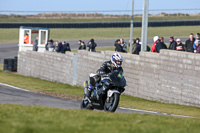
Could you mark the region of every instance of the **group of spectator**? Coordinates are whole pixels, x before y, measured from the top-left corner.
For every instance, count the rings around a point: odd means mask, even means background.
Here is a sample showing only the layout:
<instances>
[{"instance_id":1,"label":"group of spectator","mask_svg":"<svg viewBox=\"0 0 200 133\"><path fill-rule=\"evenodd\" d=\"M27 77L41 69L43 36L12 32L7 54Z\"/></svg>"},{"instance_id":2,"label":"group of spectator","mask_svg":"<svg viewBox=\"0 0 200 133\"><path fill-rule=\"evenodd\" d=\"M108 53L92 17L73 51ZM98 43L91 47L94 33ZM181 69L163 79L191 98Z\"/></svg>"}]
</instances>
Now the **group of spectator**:
<instances>
[{"instance_id":1,"label":"group of spectator","mask_svg":"<svg viewBox=\"0 0 200 133\"><path fill-rule=\"evenodd\" d=\"M167 49L181 51L183 51L195 53L200 53L200 45L199 47L200 41L200 33L196 33L196 34L195 38L193 33L190 33L189 37L190 38L185 41L185 44L183 44L180 38L177 38L175 42L175 40L173 36L169 37L169 41L170 43L168 49L167 47L164 42L164 38L162 36L161 38L157 36L154 37L154 43L152 47L152 52L156 52L159 53L160 51L160 49Z\"/></svg>"},{"instance_id":2,"label":"group of spectator","mask_svg":"<svg viewBox=\"0 0 200 133\"><path fill-rule=\"evenodd\" d=\"M64 54L66 51L71 51L70 44L65 42L66 41L58 42L60 41L56 41L54 44L54 42L51 38L51 40L48 40L47 44L45 46L46 51L48 51L62 53ZM92 52L96 52L95 47L96 49L97 44L95 43L94 39L92 39L88 42L87 46L86 46L85 42L81 40L78 41L79 47L78 49L81 50L86 50L86 47L87 47L88 47L88 51ZM37 51L38 50L33 48L33 51Z\"/></svg>"},{"instance_id":3,"label":"group of spectator","mask_svg":"<svg viewBox=\"0 0 200 133\"><path fill-rule=\"evenodd\" d=\"M48 51L61 53L65 53L67 51L71 51L70 44L65 42L65 41L60 42L58 41L57 40L54 45L54 42L51 38L51 40L48 40L47 44L45 45L45 49Z\"/></svg>"},{"instance_id":4,"label":"group of spectator","mask_svg":"<svg viewBox=\"0 0 200 133\"><path fill-rule=\"evenodd\" d=\"M154 42L151 49L149 48L151 47L147 46L147 51L149 51L159 53L161 49L168 49L172 50L183 51L195 53L200 53L200 33L196 33L196 34L195 38L193 33L190 33L189 37L190 38L185 41L185 44L183 44L180 38L178 38L175 40L173 36L169 37L169 44L168 48L167 46L164 42L164 37L154 36L153 40ZM114 47L115 45L115 51L120 52L128 53L127 52L127 46L123 39L117 39L115 42ZM139 54L139 53L141 50L141 43L139 38L137 38L133 40L132 47L132 54ZM129 47L130 45L130 39L129 41Z\"/></svg>"},{"instance_id":5,"label":"group of spectator","mask_svg":"<svg viewBox=\"0 0 200 133\"><path fill-rule=\"evenodd\" d=\"M114 44L115 48L115 51L120 52L127 53L127 43L123 41L125 40L123 38L121 39L117 39ZM139 38L137 38L133 40L132 47L132 54L138 54L139 55L140 50L141 52L141 43ZM147 47L147 51L150 51L150 47L148 45ZM128 45L130 48L130 39Z\"/></svg>"},{"instance_id":6,"label":"group of spectator","mask_svg":"<svg viewBox=\"0 0 200 133\"><path fill-rule=\"evenodd\" d=\"M97 46L96 41L95 43L94 39L91 39L88 43L87 45L88 49L88 51L92 52L96 52L96 49L95 49ZM78 45L79 43L79 48L77 49L82 50L86 50L86 45L84 41L80 40L79 39Z\"/></svg>"},{"instance_id":7,"label":"group of spectator","mask_svg":"<svg viewBox=\"0 0 200 133\"><path fill-rule=\"evenodd\" d=\"M114 44L115 48L115 51L120 52L127 53L127 46L126 41L125 43L123 38L121 39L117 39Z\"/></svg>"},{"instance_id":8,"label":"group of spectator","mask_svg":"<svg viewBox=\"0 0 200 133\"><path fill-rule=\"evenodd\" d=\"M190 33L189 37L190 38L185 41L185 44L183 44L180 38L178 38L175 40L173 36L169 37L169 43L170 41L168 48L167 46L164 42L164 37L154 36L153 40L154 42L151 49L149 48L151 47L147 46L147 51L149 51L159 53L161 49L168 49L173 50L190 52L195 53L200 53L200 33L196 33L196 34L195 38L193 33ZM70 44L63 41L62 42L56 41L54 45L54 41L51 39L52 40L48 40L47 44L45 46L46 50L49 51L53 52L64 53L67 51L71 51ZM94 40L95 39L91 39L86 45L84 41L80 40L78 42L79 46L78 50L86 50L88 46L88 51L92 52L96 52L96 49L97 45ZM120 52L127 53L127 44L122 37L121 39L117 39L114 44L115 48L115 51ZM139 52L141 51L141 43L139 38L135 38L137 39L133 39L132 48L132 54L138 54L139 56ZM38 45L38 40L36 37L36 39L33 43L33 51L37 51L38 50L37 43ZM129 48L130 46L130 39L129 41Z\"/></svg>"}]
</instances>

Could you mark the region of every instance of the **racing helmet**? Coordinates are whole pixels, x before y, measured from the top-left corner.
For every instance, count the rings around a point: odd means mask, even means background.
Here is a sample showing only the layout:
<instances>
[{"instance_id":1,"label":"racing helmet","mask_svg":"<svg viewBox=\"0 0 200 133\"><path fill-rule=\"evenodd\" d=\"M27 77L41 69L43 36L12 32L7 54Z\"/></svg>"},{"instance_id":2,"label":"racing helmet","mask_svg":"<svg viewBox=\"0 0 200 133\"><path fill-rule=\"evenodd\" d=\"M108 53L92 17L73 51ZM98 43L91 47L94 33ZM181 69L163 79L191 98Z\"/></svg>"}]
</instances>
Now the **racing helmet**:
<instances>
[{"instance_id":1,"label":"racing helmet","mask_svg":"<svg viewBox=\"0 0 200 133\"><path fill-rule=\"evenodd\" d=\"M111 60L112 64L117 68L121 67L122 65L123 58L122 55L118 54L120 53L116 53L112 55ZM117 63L118 60L119 63Z\"/></svg>"}]
</instances>

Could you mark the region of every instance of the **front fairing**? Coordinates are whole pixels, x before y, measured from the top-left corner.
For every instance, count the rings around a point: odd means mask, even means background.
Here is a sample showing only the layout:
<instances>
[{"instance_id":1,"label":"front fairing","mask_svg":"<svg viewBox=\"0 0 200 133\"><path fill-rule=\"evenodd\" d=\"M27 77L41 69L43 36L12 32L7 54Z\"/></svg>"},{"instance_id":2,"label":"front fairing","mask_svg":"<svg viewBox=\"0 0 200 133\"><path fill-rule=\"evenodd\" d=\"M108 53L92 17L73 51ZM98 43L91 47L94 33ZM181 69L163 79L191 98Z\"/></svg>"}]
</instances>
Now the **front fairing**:
<instances>
[{"instance_id":1,"label":"front fairing","mask_svg":"<svg viewBox=\"0 0 200 133\"><path fill-rule=\"evenodd\" d=\"M123 72L121 71L115 70L109 75L111 76L109 76L111 80L114 85L114 86L119 87L125 87L126 85L126 80L124 76L123 77Z\"/></svg>"}]
</instances>

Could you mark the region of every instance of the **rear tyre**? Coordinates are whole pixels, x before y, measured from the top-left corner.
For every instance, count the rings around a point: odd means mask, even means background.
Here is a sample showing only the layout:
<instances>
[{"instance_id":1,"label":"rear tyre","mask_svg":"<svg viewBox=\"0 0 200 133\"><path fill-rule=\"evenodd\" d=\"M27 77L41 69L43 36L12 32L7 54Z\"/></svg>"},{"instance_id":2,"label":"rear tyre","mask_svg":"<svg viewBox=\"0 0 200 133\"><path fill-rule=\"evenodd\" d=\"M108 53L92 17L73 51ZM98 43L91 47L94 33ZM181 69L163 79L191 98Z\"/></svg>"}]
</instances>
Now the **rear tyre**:
<instances>
[{"instance_id":1,"label":"rear tyre","mask_svg":"<svg viewBox=\"0 0 200 133\"><path fill-rule=\"evenodd\" d=\"M106 101L104 107L104 111L111 112L115 112L116 108L117 109L119 102L120 98L120 94L116 93L114 93L109 99L109 101Z\"/></svg>"}]
</instances>

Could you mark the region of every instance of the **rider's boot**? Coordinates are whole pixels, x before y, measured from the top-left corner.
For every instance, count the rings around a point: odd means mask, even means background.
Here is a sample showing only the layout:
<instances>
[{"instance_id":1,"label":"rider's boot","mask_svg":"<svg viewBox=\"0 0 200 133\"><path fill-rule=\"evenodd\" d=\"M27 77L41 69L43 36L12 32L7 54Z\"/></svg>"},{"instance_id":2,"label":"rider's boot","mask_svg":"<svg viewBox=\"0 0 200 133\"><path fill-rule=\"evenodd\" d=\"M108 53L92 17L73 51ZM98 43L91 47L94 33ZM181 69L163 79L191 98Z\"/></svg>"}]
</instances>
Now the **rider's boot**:
<instances>
[{"instance_id":1,"label":"rider's boot","mask_svg":"<svg viewBox=\"0 0 200 133\"><path fill-rule=\"evenodd\" d=\"M91 94L92 89L93 91L93 86L90 84L89 83L87 94L87 96L90 100Z\"/></svg>"}]
</instances>

